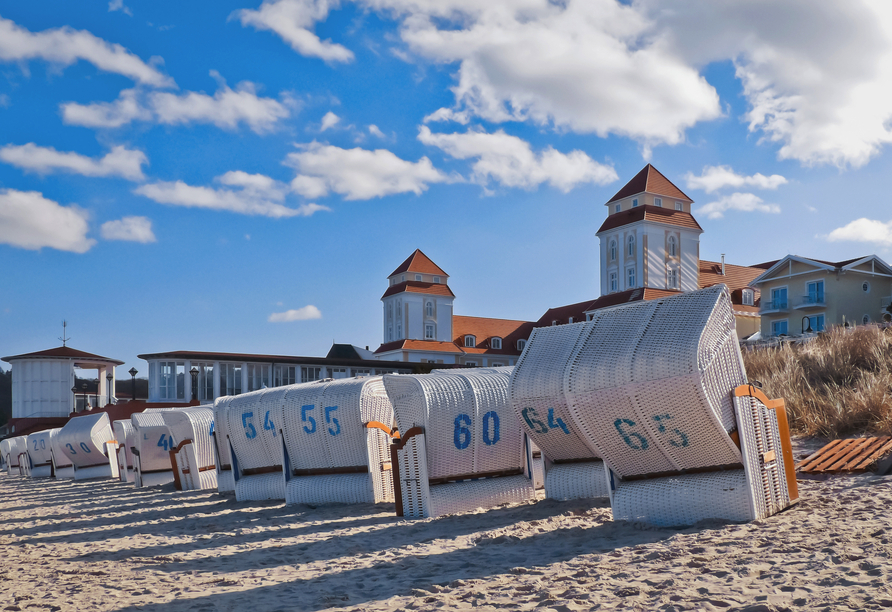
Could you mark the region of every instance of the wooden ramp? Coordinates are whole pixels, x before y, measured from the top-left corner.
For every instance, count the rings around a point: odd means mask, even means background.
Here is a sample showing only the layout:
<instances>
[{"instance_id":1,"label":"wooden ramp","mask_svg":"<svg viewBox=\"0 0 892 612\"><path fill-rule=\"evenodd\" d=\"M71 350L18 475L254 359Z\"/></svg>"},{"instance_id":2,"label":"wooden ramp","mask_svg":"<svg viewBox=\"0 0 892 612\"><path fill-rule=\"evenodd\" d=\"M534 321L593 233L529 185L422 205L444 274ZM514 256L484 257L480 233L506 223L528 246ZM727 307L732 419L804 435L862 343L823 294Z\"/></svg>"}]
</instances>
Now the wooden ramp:
<instances>
[{"instance_id":1,"label":"wooden ramp","mask_svg":"<svg viewBox=\"0 0 892 612\"><path fill-rule=\"evenodd\" d=\"M798 472L815 474L850 473L862 473L871 470L877 462L887 455L892 454L892 437L888 436L878 437L834 440L801 462L797 468Z\"/></svg>"}]
</instances>

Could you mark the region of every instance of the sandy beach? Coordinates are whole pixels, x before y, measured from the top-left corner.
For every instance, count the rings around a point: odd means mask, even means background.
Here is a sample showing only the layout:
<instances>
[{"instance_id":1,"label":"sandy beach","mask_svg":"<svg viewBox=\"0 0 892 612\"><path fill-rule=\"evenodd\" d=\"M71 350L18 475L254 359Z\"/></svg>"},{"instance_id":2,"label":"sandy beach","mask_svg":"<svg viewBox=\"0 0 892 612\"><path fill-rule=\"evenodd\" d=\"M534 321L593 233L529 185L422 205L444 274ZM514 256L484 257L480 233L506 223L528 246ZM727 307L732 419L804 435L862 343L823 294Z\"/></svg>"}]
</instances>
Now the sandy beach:
<instances>
[{"instance_id":1,"label":"sandy beach","mask_svg":"<svg viewBox=\"0 0 892 612\"><path fill-rule=\"evenodd\" d=\"M212 491L174 492L170 486L142 489L109 480L74 482L0 476L0 537L3 567L0 574L0 610L87 610L203 611L508 609L513 610L855 610L892 608L892 518L892 478L867 474L800 481L801 503L781 514L750 524L707 523L684 529L657 529L644 525L612 521L607 501L544 501L422 521L398 519L387 505L287 506L281 503L240 502Z\"/></svg>"}]
</instances>

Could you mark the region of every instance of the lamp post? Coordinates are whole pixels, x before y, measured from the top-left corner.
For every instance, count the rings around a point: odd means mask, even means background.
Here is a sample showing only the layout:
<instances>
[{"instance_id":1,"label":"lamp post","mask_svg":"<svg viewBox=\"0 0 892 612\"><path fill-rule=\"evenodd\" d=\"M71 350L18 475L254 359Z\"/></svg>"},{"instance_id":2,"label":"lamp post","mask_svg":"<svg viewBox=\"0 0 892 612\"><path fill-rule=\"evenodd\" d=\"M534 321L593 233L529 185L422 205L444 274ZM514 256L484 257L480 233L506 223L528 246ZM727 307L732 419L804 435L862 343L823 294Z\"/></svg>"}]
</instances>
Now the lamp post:
<instances>
[{"instance_id":1,"label":"lamp post","mask_svg":"<svg viewBox=\"0 0 892 612\"><path fill-rule=\"evenodd\" d=\"M113 395L112 390L112 384L113 376L111 372L107 372L106 381L107 379L107 404L113 404L112 399Z\"/></svg>"},{"instance_id":2,"label":"lamp post","mask_svg":"<svg viewBox=\"0 0 892 612\"><path fill-rule=\"evenodd\" d=\"M128 371L132 378L132 384L131 391L132 401L135 401L135 377L138 371L134 366Z\"/></svg>"},{"instance_id":3,"label":"lamp post","mask_svg":"<svg viewBox=\"0 0 892 612\"><path fill-rule=\"evenodd\" d=\"M76 397L77 389L76 385L71 388L71 390L73 394L74 404L74 408L72 412L76 413L77 411Z\"/></svg>"},{"instance_id":4,"label":"lamp post","mask_svg":"<svg viewBox=\"0 0 892 612\"><path fill-rule=\"evenodd\" d=\"M88 404L87 399L87 384L86 382L82 382L82 387L81 385L84 402L84 409L86 412Z\"/></svg>"},{"instance_id":5,"label":"lamp post","mask_svg":"<svg viewBox=\"0 0 892 612\"><path fill-rule=\"evenodd\" d=\"M813 331L810 324L810 317L804 316L801 323L801 333L803 334L808 333L812 333ZM805 328L807 324L807 329Z\"/></svg>"},{"instance_id":6,"label":"lamp post","mask_svg":"<svg viewBox=\"0 0 892 612\"><path fill-rule=\"evenodd\" d=\"M191 387L192 391L191 396L192 394L192 401L197 399L197 379L199 371L196 366L192 366L190 372L192 379L191 381L192 383Z\"/></svg>"}]
</instances>

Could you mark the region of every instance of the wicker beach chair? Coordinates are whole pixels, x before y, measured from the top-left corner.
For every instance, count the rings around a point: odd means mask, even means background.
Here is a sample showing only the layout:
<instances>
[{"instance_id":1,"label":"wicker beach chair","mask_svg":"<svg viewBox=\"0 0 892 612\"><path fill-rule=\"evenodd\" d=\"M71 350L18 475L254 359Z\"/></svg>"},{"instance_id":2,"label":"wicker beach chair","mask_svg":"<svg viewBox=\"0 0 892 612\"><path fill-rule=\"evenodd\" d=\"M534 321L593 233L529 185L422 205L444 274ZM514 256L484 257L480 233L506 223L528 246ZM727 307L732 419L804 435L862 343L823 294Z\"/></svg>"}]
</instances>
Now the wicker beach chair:
<instances>
[{"instance_id":1,"label":"wicker beach chair","mask_svg":"<svg viewBox=\"0 0 892 612\"><path fill-rule=\"evenodd\" d=\"M170 459L173 470L175 486L179 490L189 490L217 488L217 482L212 433L214 421L214 413L211 406L201 406L163 412L162 417L170 432L175 446L169 450Z\"/></svg>"},{"instance_id":2,"label":"wicker beach chair","mask_svg":"<svg viewBox=\"0 0 892 612\"><path fill-rule=\"evenodd\" d=\"M27 436L27 474L33 478L41 478L54 476L52 457L52 443L50 437L50 430L44 430Z\"/></svg>"},{"instance_id":3,"label":"wicker beach chair","mask_svg":"<svg viewBox=\"0 0 892 612\"><path fill-rule=\"evenodd\" d=\"M16 437L8 438L0 443L5 450L3 450L8 475L24 475L24 464L27 463L27 440L25 436L18 436Z\"/></svg>"},{"instance_id":4,"label":"wicker beach chair","mask_svg":"<svg viewBox=\"0 0 892 612\"><path fill-rule=\"evenodd\" d=\"M103 477L118 477L107 454L114 452L115 441L107 413L84 415L72 418L62 427L57 436L58 444L62 452L73 464L74 479L79 480Z\"/></svg>"},{"instance_id":5,"label":"wicker beach chair","mask_svg":"<svg viewBox=\"0 0 892 612\"><path fill-rule=\"evenodd\" d=\"M169 452L175 445L162 415L165 411L174 410L168 407L158 409L148 409L142 412L131 414L131 422L134 429L134 439L135 443L131 450L133 457L133 466L134 486L139 487L156 486L172 483L174 478Z\"/></svg>"},{"instance_id":6,"label":"wicker beach chair","mask_svg":"<svg viewBox=\"0 0 892 612\"><path fill-rule=\"evenodd\" d=\"M720 285L660 300L640 302L596 313L592 320L581 325L581 331L560 374L557 366L551 374L563 379L563 390L552 398L555 403L565 402L571 422L593 454L601 457L608 468L609 491L614 518L646 522L658 525L689 525L708 518L741 521L760 519L777 512L799 499L783 400L771 400L747 383L727 287ZM541 328L532 335L527 348L532 352L537 344L554 342L559 328ZM524 424L541 448L554 429L543 433ZM527 383L520 376L536 377L536 373L519 371L513 384L518 389ZM516 408L525 406L519 397Z\"/></svg>"},{"instance_id":7,"label":"wicker beach chair","mask_svg":"<svg viewBox=\"0 0 892 612\"><path fill-rule=\"evenodd\" d=\"M50 442L52 450L51 452L54 476L58 480L70 478L74 479L74 468L73 464L59 442L59 434L62 428L54 428L50 430Z\"/></svg>"},{"instance_id":8,"label":"wicker beach chair","mask_svg":"<svg viewBox=\"0 0 892 612\"><path fill-rule=\"evenodd\" d=\"M544 486L546 497L561 500L609 497L608 485L604 464L598 453L592 450L573 420L563 391L565 370L574 349L585 328L585 323L565 325L534 329L530 339L537 337L536 343L529 341L512 373L509 390L512 406L527 434L544 457Z\"/></svg>"},{"instance_id":9,"label":"wicker beach chair","mask_svg":"<svg viewBox=\"0 0 892 612\"><path fill-rule=\"evenodd\" d=\"M228 424L225 419L222 420L217 417L216 402L214 403L214 421L211 436L212 437L218 493L227 494L235 492L235 480L232 467L232 456L228 440L229 432Z\"/></svg>"},{"instance_id":10,"label":"wicker beach chair","mask_svg":"<svg viewBox=\"0 0 892 612\"><path fill-rule=\"evenodd\" d=\"M277 418L284 443L284 466L286 503L373 503L394 501L389 447L393 432L393 409L380 375L296 385L285 388Z\"/></svg>"},{"instance_id":11,"label":"wicker beach chair","mask_svg":"<svg viewBox=\"0 0 892 612\"><path fill-rule=\"evenodd\" d=\"M535 498L535 491L521 428L509 402L508 385L511 367L435 371L427 375L384 375L384 384L393 406L401 440L392 446L397 514L409 517L433 517Z\"/></svg>"},{"instance_id":12,"label":"wicker beach chair","mask_svg":"<svg viewBox=\"0 0 892 612\"><path fill-rule=\"evenodd\" d=\"M115 420L112 424L114 434L117 445L116 455L121 482L134 482L133 465L133 456L132 449L135 444L135 437L134 430L131 419Z\"/></svg>"}]
</instances>

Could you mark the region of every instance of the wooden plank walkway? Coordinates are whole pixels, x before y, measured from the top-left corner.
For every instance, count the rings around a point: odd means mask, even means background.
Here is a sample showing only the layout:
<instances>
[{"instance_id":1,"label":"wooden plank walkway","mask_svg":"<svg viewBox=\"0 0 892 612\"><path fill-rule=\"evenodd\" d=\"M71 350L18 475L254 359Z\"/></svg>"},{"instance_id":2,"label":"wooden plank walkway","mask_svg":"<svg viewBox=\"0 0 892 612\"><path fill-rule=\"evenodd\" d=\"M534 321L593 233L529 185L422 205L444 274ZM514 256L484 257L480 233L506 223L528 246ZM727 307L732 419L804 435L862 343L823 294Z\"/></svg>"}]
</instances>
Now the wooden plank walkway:
<instances>
[{"instance_id":1,"label":"wooden plank walkway","mask_svg":"<svg viewBox=\"0 0 892 612\"><path fill-rule=\"evenodd\" d=\"M797 467L797 471L805 473L860 473L868 471L881 459L892 452L892 437L888 436L834 440L801 462Z\"/></svg>"}]
</instances>

